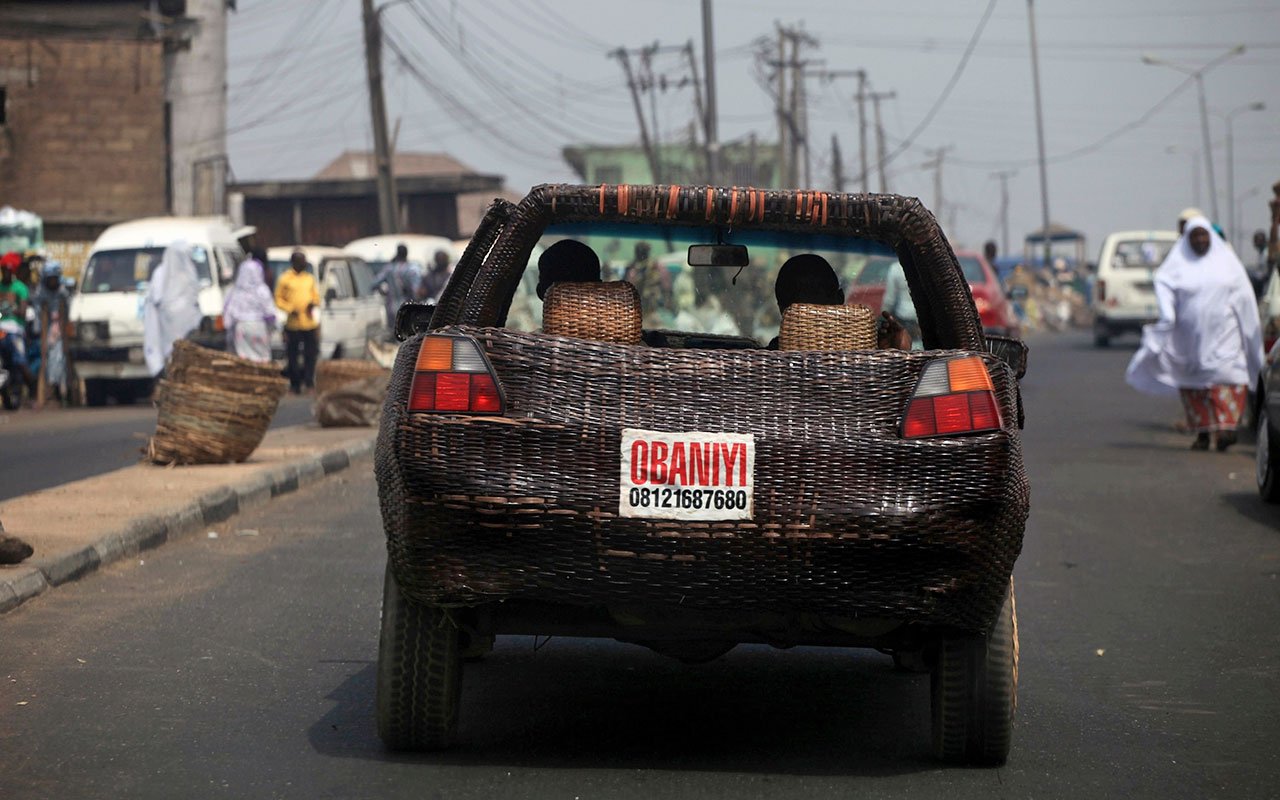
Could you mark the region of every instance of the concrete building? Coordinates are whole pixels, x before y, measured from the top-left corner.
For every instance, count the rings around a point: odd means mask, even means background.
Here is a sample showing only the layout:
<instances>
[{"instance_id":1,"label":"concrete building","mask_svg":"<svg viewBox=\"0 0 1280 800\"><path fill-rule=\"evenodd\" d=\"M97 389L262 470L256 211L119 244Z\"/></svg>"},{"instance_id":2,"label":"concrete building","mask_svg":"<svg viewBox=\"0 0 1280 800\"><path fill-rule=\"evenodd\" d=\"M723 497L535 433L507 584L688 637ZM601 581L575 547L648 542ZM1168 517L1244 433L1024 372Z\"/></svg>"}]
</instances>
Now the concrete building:
<instances>
[{"instance_id":1,"label":"concrete building","mask_svg":"<svg viewBox=\"0 0 1280 800\"><path fill-rule=\"evenodd\" d=\"M225 213L226 27L229 0L98 0L92 3L51 0L5 0L0 3L0 203L28 209L44 218L47 242L87 242L112 223L149 214Z\"/></svg>"},{"instance_id":2,"label":"concrete building","mask_svg":"<svg viewBox=\"0 0 1280 800\"><path fill-rule=\"evenodd\" d=\"M584 144L563 148L562 157L586 184L649 184L655 181L644 149L638 145L590 145ZM720 156L727 182L732 185L765 188L777 188L777 146L769 143L759 143L753 139L721 145ZM702 184L706 182L705 156L701 147L673 143L660 145L658 155L664 183Z\"/></svg>"}]
</instances>

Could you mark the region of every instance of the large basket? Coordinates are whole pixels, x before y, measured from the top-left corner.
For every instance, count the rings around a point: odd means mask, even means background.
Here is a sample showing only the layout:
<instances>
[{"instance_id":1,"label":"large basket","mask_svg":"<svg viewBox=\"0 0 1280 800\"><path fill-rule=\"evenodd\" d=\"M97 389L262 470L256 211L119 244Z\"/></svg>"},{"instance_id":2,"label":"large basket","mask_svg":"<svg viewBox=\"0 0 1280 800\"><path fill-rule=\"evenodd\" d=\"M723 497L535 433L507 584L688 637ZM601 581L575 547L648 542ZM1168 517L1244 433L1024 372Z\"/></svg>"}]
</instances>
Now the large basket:
<instances>
[{"instance_id":1,"label":"large basket","mask_svg":"<svg viewBox=\"0 0 1280 800\"><path fill-rule=\"evenodd\" d=\"M321 361L317 364L315 374L315 385L317 397L348 384L368 378L390 374L389 370L385 369L375 361L368 359L333 359Z\"/></svg>"},{"instance_id":2,"label":"large basket","mask_svg":"<svg viewBox=\"0 0 1280 800\"><path fill-rule=\"evenodd\" d=\"M282 397L288 388L288 381L281 376L279 366L271 362L263 363L248 360L231 354L202 347L190 341L182 340L175 343L166 371L166 378L173 383L193 383L208 386L226 391Z\"/></svg>"},{"instance_id":3,"label":"large basket","mask_svg":"<svg viewBox=\"0 0 1280 800\"><path fill-rule=\"evenodd\" d=\"M278 406L280 395L229 391L202 384L164 380L159 383L157 429L148 446L148 456L151 461L162 464L192 464L240 462L246 460L261 442Z\"/></svg>"}]
</instances>

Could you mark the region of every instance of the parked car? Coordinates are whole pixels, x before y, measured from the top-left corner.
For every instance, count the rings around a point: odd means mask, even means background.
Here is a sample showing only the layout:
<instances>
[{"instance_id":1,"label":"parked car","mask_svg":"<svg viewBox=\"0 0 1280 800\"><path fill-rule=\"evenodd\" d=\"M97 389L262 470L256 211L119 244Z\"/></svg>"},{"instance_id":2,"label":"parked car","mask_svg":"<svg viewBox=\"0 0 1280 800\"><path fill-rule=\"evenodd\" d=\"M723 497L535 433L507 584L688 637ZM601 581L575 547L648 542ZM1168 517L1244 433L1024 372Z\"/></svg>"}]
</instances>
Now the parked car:
<instances>
[{"instance_id":1,"label":"parked car","mask_svg":"<svg viewBox=\"0 0 1280 800\"><path fill-rule=\"evenodd\" d=\"M1021 337L1021 327L1016 313L993 269L982 254L974 251L956 251L956 258L969 286L985 332L990 335L1017 338ZM865 304L878 314L883 304L886 276L891 268L899 268L896 256L872 255L854 279L848 294L848 302Z\"/></svg>"},{"instance_id":2,"label":"parked car","mask_svg":"<svg viewBox=\"0 0 1280 800\"><path fill-rule=\"evenodd\" d=\"M244 255L240 240L254 232L253 227L236 229L229 220L219 217L152 217L111 225L94 243L68 311L75 330L70 348L78 376L84 380L87 405L102 405L111 396L122 402L131 402L150 393L151 377L144 360L142 305L150 275L159 264L165 248L175 242L186 242L200 279L199 306L204 317L195 336L204 344L220 348L226 344L220 325L225 289L234 279L234 270Z\"/></svg>"},{"instance_id":3,"label":"parked car","mask_svg":"<svg viewBox=\"0 0 1280 800\"><path fill-rule=\"evenodd\" d=\"M1158 313L1153 274L1178 240L1176 231L1147 230L1113 232L1104 240L1097 263L1097 273L1093 284L1094 340L1097 346L1106 347L1114 337L1127 333L1141 334L1142 326L1157 319Z\"/></svg>"},{"instance_id":4,"label":"parked car","mask_svg":"<svg viewBox=\"0 0 1280 800\"><path fill-rule=\"evenodd\" d=\"M281 247L268 248L268 266L272 273L272 282L290 267L289 260L293 251L300 250L306 255L308 263L316 275L323 301L320 320L320 357L342 357L361 358L365 356L367 342L371 339L380 339L385 328L385 314L382 296L372 288L374 274L371 267L360 258L338 248L311 246ZM273 347L283 353L283 335L278 333Z\"/></svg>"},{"instance_id":5,"label":"parked car","mask_svg":"<svg viewBox=\"0 0 1280 800\"><path fill-rule=\"evenodd\" d=\"M615 638L689 662L709 661L741 643L867 647L892 653L900 666L931 672L935 748L942 758L969 763L1002 764L1009 749L1016 698L1018 649L1012 575L1030 502L1020 445L1020 378L1027 350L1016 340L987 338L951 249L930 213L912 198L679 186L543 185L517 206L496 202L474 236L481 243L457 267L436 309L406 304L396 320L401 344L388 391L374 463L388 549L377 673L377 717L380 736L394 750L448 747L459 719L464 662L505 634ZM773 288L783 254L815 253L835 264L894 246L918 299L924 351L878 350L871 309L847 305L792 305L779 321ZM689 267L707 274L684 287L611 281L552 285L525 330L512 327L508 312L538 244L566 238L650 244L653 252L685 250ZM654 304L689 330L643 330ZM787 741L784 720L771 732L781 748ZM632 278L663 280L658 268ZM763 346L777 332L777 350ZM735 313L749 302L756 314Z\"/></svg>"},{"instance_id":6,"label":"parked car","mask_svg":"<svg viewBox=\"0 0 1280 800\"><path fill-rule=\"evenodd\" d=\"M1264 352L1270 352L1275 342L1280 339L1280 274L1273 270L1268 277L1259 298L1259 317L1261 322L1264 348Z\"/></svg>"}]
</instances>

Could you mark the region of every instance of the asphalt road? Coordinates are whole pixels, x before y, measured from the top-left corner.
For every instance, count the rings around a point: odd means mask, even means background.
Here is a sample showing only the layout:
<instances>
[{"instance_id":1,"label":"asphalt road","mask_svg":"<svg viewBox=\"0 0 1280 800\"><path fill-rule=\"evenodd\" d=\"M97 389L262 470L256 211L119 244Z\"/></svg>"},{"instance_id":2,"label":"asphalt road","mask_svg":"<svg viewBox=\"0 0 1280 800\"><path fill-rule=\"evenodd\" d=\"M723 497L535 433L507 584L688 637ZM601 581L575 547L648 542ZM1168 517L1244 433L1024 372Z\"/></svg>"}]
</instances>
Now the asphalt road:
<instances>
[{"instance_id":1,"label":"asphalt road","mask_svg":"<svg viewBox=\"0 0 1280 800\"><path fill-rule=\"evenodd\" d=\"M136 405L65 409L52 407L39 411L25 409L13 412L0 412L0 501L38 490L89 477L137 463L156 425L156 408L148 403L140 402ZM272 428L311 421L311 398L285 396L272 422Z\"/></svg>"},{"instance_id":2,"label":"asphalt road","mask_svg":"<svg viewBox=\"0 0 1280 800\"><path fill-rule=\"evenodd\" d=\"M459 746L445 755L390 756L378 745L373 722L374 666L384 553L372 477L360 468L236 518L209 537L176 542L49 593L0 618L0 797L186 797L611 797L1230 798L1275 797L1280 772L1274 744L1280 736L1280 577L1280 507L1262 506L1252 485L1252 450L1194 454L1172 426L1178 403L1153 401L1128 391L1121 381L1127 350L1095 351L1082 334L1035 342L1025 388L1026 448L1034 495L1026 546L1016 572L1022 660L1020 701L1013 753L1003 769L943 769L929 755L927 677L893 673L888 658L872 652L742 647L711 664L690 668L620 642L554 639L536 651L529 637L505 637L486 661L467 665Z\"/></svg>"}]
</instances>

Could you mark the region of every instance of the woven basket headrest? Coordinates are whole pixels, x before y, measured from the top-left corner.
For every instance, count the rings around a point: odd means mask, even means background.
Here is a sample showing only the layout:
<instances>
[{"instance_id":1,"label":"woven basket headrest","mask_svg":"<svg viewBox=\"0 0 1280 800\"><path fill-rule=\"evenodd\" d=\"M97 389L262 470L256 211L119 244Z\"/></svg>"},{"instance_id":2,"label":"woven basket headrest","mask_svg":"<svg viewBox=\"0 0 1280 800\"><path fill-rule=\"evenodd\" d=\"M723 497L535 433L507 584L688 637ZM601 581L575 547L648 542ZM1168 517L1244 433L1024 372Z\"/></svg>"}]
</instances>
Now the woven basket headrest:
<instances>
[{"instance_id":1,"label":"woven basket headrest","mask_svg":"<svg viewBox=\"0 0 1280 800\"><path fill-rule=\"evenodd\" d=\"M642 316L640 298L634 286L626 281L610 282L560 282L553 284L547 292L543 308L543 331L549 334L613 343L636 344L642 342Z\"/></svg>"},{"instance_id":2,"label":"woven basket headrest","mask_svg":"<svg viewBox=\"0 0 1280 800\"><path fill-rule=\"evenodd\" d=\"M870 308L864 305L820 305L797 303L789 306L783 314L779 336L779 350L871 350L877 347L877 329L875 316Z\"/></svg>"}]
</instances>

